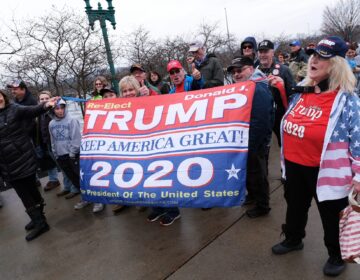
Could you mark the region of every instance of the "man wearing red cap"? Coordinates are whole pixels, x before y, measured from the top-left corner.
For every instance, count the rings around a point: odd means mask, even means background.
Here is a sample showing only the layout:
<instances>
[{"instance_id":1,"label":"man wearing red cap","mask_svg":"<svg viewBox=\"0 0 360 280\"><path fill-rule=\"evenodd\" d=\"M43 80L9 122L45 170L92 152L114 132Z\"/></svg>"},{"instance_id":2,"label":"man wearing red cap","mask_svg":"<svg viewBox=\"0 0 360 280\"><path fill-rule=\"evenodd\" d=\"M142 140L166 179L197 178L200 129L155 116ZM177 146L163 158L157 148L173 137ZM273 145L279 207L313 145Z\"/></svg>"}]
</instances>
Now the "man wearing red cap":
<instances>
[{"instance_id":1,"label":"man wearing red cap","mask_svg":"<svg viewBox=\"0 0 360 280\"><path fill-rule=\"evenodd\" d=\"M183 92L202 89L204 86L204 81L200 72L200 71L193 67L191 75L187 75L184 70L180 62L176 60L173 60L168 63L167 67L167 71L174 86L170 91L170 94L174 93Z\"/></svg>"},{"instance_id":2,"label":"man wearing red cap","mask_svg":"<svg viewBox=\"0 0 360 280\"><path fill-rule=\"evenodd\" d=\"M173 60L168 63L167 67L167 71L174 86L170 91L170 94L202 89L204 84L200 71L194 68L192 70L192 76L186 74L180 62L176 60ZM168 226L181 217L180 214L179 208L175 207L153 207L151 212L147 218L148 222L154 222L160 219L160 224L163 226Z\"/></svg>"}]
</instances>

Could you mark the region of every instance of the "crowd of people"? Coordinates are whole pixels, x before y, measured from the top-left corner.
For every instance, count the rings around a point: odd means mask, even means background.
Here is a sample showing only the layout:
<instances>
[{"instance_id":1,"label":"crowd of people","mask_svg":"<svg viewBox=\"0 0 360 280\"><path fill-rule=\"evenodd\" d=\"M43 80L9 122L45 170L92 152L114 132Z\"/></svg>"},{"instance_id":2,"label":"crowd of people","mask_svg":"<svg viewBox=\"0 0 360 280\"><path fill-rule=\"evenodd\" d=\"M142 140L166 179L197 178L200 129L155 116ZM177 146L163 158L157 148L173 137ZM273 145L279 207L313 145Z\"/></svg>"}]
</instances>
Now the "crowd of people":
<instances>
[{"instance_id":1,"label":"crowd of people","mask_svg":"<svg viewBox=\"0 0 360 280\"><path fill-rule=\"evenodd\" d=\"M99 76L94 79L93 100L150 96L165 94L175 94L224 85L224 68L232 83L254 81L255 87L250 122L245 205L253 205L245 213L250 219L267 215L271 211L268 175L268 161L272 132L276 136L281 152L282 181L284 185L284 195L287 206L285 223L281 227L285 237L284 241L271 247L275 256L303 249L308 210L314 197L320 214L324 232L324 240L329 256L323 269L324 274L334 276L340 275L346 266L341 257L339 242L339 212L348 205L347 198L350 188L360 193L360 101L358 96L360 75L360 56L356 54L357 44L349 44L335 36L329 36L317 43L311 43L304 49L297 39L289 44L290 55L276 51L273 41L264 40L257 44L255 37L247 37L241 44L241 52L225 69L215 54L207 53L206 48L200 41L189 44L186 68L177 60L168 61L166 70L171 82L163 80L158 70L151 69L148 73L140 63L131 65L129 75L122 78L119 83L119 92L115 92L105 77ZM28 232L26 240L31 241L50 229L44 214L45 201L38 189L37 167L47 171L49 179L43 191L49 191L59 187L58 170L63 174L63 188L56 196L71 199L80 193L79 157L80 153L81 135L79 122L68 113L66 100L54 96L48 91L40 92L36 101L23 81L15 81L8 85L13 97L12 102L6 92L0 90L0 176L13 187L20 198L31 221L24 227ZM159 221L161 225L168 226L181 217L179 207L153 207L147 218L149 222ZM77 210L84 208L90 203L81 199L73 207ZM101 212L106 206L100 203L93 203L93 213ZM126 205L112 205L115 214L128 206Z\"/></svg>"}]
</instances>

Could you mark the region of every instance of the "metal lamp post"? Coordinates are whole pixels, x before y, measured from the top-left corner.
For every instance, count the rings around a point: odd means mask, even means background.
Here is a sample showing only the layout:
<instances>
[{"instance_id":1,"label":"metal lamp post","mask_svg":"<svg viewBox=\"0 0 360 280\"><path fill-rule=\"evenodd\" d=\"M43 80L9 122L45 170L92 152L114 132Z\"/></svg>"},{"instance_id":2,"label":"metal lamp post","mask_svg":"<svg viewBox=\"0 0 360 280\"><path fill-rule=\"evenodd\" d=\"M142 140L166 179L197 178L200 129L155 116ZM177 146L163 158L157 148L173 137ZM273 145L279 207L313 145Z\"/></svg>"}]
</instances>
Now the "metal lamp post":
<instances>
[{"instance_id":1,"label":"metal lamp post","mask_svg":"<svg viewBox=\"0 0 360 280\"><path fill-rule=\"evenodd\" d=\"M116 79L116 75L113 61L109 42L106 25L106 20L110 21L110 22L114 29L116 28L115 15L115 11L112 5L112 0L106 0L108 3L108 9L104 11L100 3L98 3L98 10L93 10L90 4L90 0L84 0L86 4L86 12L88 16L89 22L89 26L90 24L92 30L94 30L94 25L95 21L99 20L104 40L106 51L108 63L110 67L111 76L111 80L113 88L119 93L118 83Z\"/></svg>"}]
</instances>

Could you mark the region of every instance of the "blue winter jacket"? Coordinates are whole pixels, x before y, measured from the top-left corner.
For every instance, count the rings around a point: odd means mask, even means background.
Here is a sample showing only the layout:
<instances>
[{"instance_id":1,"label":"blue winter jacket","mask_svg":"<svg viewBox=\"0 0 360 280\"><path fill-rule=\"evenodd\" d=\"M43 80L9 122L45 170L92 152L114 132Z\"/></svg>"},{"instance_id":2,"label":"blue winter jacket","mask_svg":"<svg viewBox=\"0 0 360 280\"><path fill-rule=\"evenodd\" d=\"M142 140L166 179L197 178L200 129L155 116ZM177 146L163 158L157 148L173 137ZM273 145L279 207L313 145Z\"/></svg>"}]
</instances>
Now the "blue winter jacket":
<instances>
[{"instance_id":1,"label":"blue winter jacket","mask_svg":"<svg viewBox=\"0 0 360 280\"><path fill-rule=\"evenodd\" d=\"M199 80L195 80L192 76L186 74L184 82L184 86L185 92L202 89L204 86L204 82L203 77ZM176 88L174 85L170 90L169 94L170 93L171 94L175 93L176 89Z\"/></svg>"},{"instance_id":2,"label":"blue winter jacket","mask_svg":"<svg viewBox=\"0 0 360 280\"><path fill-rule=\"evenodd\" d=\"M253 99L251 115L250 121L249 138L249 152L258 152L262 153L266 151L267 147L271 141L272 129L274 121L274 115L275 111L274 106L274 100L266 79L266 75L259 70L257 68L249 80L255 81L256 85L254 94Z\"/></svg>"}]
</instances>

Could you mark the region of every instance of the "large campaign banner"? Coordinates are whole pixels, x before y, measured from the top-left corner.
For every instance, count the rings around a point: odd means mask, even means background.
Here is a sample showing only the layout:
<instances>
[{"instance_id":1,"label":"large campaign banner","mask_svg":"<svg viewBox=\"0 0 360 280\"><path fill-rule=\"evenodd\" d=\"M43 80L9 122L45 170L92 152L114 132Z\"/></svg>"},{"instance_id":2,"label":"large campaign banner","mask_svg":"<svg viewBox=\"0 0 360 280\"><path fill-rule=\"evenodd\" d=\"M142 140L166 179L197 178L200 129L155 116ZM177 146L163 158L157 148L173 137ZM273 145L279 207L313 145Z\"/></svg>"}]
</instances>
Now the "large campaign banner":
<instances>
[{"instance_id":1,"label":"large campaign banner","mask_svg":"<svg viewBox=\"0 0 360 280\"><path fill-rule=\"evenodd\" d=\"M81 147L80 164L81 190L83 199L92 202L146 206L177 207L227 207L241 205L244 200L246 184L246 169L250 115L255 82L246 82L226 86L190 92L146 97L107 99L98 101L89 101L86 105L86 110L83 135Z\"/></svg>"}]
</instances>

